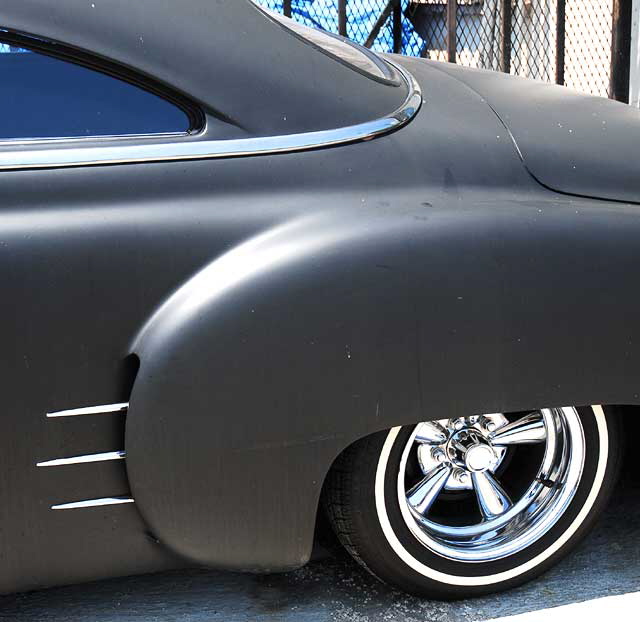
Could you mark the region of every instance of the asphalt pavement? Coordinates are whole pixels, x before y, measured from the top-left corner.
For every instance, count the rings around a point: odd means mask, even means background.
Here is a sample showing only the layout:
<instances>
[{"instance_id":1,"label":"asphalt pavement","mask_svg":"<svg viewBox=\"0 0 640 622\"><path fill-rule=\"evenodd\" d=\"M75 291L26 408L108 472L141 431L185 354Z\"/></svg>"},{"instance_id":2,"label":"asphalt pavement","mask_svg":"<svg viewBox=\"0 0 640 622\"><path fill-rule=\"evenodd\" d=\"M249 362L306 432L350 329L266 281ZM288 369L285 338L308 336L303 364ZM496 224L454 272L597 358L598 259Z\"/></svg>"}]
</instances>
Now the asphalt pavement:
<instances>
[{"instance_id":1,"label":"asphalt pavement","mask_svg":"<svg viewBox=\"0 0 640 622\"><path fill-rule=\"evenodd\" d=\"M613 614L616 606L635 613L630 619L637 619L640 585L640 470L634 472L632 459L627 459L622 478L609 507L590 536L571 556L542 578L509 592L473 600L450 602L420 600L388 589L363 571L329 541L312 562L301 570L285 574L261 576L201 570L180 571L103 581L77 586L58 588L0 598L0 621L25 622L368 622L453 622L480 621L525 614L522 619L551 619L546 613L531 617L536 612L559 606L577 607L575 616L560 608L561 620L585 619L583 611L597 611L596 603L623 622L627 614ZM594 600L617 595L628 596L605 601ZM594 601L594 607L575 604Z\"/></svg>"}]
</instances>

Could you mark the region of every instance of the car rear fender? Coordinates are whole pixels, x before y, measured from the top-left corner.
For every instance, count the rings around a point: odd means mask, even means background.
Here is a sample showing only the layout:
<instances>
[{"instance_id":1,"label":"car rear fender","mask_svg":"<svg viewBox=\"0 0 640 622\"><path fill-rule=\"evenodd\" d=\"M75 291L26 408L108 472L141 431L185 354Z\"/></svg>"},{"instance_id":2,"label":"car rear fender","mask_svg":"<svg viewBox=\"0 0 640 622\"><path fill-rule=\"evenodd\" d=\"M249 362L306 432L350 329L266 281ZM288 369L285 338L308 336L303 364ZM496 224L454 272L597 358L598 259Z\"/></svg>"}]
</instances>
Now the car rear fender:
<instances>
[{"instance_id":1,"label":"car rear fender","mask_svg":"<svg viewBox=\"0 0 640 622\"><path fill-rule=\"evenodd\" d=\"M173 550L198 563L249 570L280 570L301 565L310 555L317 505L323 480L335 457L356 439L385 428L430 419L567 404L638 403L640 295L628 282L640 259L640 217L631 206L568 199L547 192L537 201L517 201L512 193L484 195L479 189L471 206L456 200L441 209L414 208L307 216L271 227L220 256L176 291L154 314L131 347L142 362L132 393L126 431L127 468L135 501L155 536Z\"/></svg>"}]
</instances>

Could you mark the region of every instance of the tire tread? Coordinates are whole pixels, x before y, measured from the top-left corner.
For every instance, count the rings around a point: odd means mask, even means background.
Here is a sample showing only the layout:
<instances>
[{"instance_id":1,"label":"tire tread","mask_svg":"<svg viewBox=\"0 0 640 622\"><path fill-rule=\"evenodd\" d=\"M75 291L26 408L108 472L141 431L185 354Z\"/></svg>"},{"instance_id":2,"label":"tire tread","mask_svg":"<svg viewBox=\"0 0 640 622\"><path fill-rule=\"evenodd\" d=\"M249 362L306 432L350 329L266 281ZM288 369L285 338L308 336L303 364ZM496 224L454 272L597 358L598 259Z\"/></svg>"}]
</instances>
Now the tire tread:
<instances>
[{"instance_id":1,"label":"tire tread","mask_svg":"<svg viewBox=\"0 0 640 622\"><path fill-rule=\"evenodd\" d=\"M339 541L352 558L364 569L380 581L385 582L382 578L378 576L359 554L360 550L367 550L359 535L363 532L357 528L358 519L358 504L353 502L354 490L359 490L359 483L362 481L358 473L363 461L369 462L368 458L372 455L370 448L371 438L366 438L350 446L338 457L331 470L325 483L323 491L322 503L326 514Z\"/></svg>"}]
</instances>

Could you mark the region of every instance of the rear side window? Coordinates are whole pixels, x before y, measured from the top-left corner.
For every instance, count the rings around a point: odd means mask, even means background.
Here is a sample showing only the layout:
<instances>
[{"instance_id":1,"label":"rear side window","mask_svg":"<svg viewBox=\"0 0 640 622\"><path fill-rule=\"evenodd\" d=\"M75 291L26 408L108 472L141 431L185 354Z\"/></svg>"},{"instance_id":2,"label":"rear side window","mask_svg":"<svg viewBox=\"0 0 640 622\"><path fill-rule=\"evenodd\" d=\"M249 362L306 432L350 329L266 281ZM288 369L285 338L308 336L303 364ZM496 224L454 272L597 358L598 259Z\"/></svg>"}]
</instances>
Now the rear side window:
<instances>
[{"instance_id":1,"label":"rear side window","mask_svg":"<svg viewBox=\"0 0 640 622\"><path fill-rule=\"evenodd\" d=\"M0 140L16 139L67 138L169 133L184 133L190 130L191 122L186 112L176 105L150 92L122 80L76 64L10 44L0 42L0 82L2 86L0 102Z\"/></svg>"}]
</instances>

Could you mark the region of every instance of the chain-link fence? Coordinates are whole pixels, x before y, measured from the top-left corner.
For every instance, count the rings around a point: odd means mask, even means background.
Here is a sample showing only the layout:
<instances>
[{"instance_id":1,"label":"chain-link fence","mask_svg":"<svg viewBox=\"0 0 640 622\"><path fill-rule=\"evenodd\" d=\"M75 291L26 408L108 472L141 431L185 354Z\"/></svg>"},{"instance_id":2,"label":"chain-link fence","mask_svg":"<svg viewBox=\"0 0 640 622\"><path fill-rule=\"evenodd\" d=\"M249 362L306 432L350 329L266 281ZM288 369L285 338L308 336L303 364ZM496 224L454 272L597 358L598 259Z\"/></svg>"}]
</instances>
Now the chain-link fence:
<instances>
[{"instance_id":1,"label":"chain-link fence","mask_svg":"<svg viewBox=\"0 0 640 622\"><path fill-rule=\"evenodd\" d=\"M605 96L612 96L612 69L613 23L616 0L256 0L259 4L284 13L305 24L344 35L377 51L394 52L454 62L467 66L491 69L531 78L557 82L587 93Z\"/></svg>"}]
</instances>

